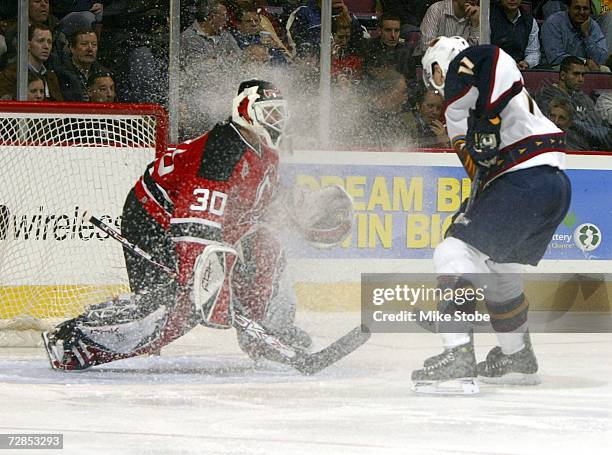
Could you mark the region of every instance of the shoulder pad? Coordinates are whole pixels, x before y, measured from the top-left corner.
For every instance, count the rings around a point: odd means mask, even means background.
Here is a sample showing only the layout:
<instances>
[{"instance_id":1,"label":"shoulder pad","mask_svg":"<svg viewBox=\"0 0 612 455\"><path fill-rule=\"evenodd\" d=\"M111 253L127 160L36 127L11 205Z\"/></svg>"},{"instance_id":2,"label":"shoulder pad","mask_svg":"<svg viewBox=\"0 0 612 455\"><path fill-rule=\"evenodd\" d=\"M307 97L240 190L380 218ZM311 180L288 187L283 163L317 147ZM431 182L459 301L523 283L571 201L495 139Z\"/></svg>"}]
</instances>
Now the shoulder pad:
<instances>
[{"instance_id":1,"label":"shoulder pad","mask_svg":"<svg viewBox=\"0 0 612 455\"><path fill-rule=\"evenodd\" d=\"M217 124L209 133L205 143L200 166L198 172L198 176L213 181L227 181L231 176L235 167L244 155L247 149L246 145L231 125L230 123Z\"/></svg>"}]
</instances>

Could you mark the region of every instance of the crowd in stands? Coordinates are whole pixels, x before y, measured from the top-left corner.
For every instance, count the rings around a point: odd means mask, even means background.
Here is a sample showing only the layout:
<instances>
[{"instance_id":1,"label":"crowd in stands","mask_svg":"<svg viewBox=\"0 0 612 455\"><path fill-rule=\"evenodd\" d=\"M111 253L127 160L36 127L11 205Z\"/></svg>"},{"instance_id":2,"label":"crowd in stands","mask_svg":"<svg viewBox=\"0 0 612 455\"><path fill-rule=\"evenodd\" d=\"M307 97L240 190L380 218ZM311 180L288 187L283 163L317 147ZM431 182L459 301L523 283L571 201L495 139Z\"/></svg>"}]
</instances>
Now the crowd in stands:
<instances>
[{"instance_id":1,"label":"crowd in stands","mask_svg":"<svg viewBox=\"0 0 612 455\"><path fill-rule=\"evenodd\" d=\"M425 89L420 78L420 59L429 42L439 35L464 37L470 44L478 44L480 33L479 0L332 0L332 89L330 130L334 146L369 147L449 147L442 115L444 100L437 92ZM249 77L273 78L293 98L295 135L311 135L315 147L320 103L328 101L318 98L321 21L321 0L181 0L180 85L181 140L201 133L222 119L227 110L224 102L239 81ZM58 101L168 103L169 0L29 0L28 59L28 99ZM513 57L521 71L544 71L558 73L558 82L529 88L539 106L567 134L570 147L576 150L611 150L612 92L611 58L612 18L608 0L491 0L490 40ZM0 99L15 99L17 88L17 1L0 0ZM596 90L582 91L590 77L602 82Z\"/></svg>"}]
</instances>

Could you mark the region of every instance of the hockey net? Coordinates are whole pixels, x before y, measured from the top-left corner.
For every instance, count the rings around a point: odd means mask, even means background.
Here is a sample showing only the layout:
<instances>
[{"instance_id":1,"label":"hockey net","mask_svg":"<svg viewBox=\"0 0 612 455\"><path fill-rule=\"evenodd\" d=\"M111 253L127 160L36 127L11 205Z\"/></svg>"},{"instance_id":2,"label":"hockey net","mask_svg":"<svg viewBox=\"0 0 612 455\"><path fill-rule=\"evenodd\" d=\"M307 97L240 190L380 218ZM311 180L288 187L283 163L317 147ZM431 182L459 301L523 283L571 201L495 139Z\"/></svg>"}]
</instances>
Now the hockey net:
<instances>
[{"instance_id":1,"label":"hockey net","mask_svg":"<svg viewBox=\"0 0 612 455\"><path fill-rule=\"evenodd\" d=\"M121 246L83 219L83 214L88 211L112 226L120 228L122 206L127 193L156 154L165 150L167 133L167 115L160 106L108 104L0 102L0 242L0 346L31 346L39 344L40 332L61 320L76 316L88 305L101 302L129 290Z\"/></svg>"}]
</instances>

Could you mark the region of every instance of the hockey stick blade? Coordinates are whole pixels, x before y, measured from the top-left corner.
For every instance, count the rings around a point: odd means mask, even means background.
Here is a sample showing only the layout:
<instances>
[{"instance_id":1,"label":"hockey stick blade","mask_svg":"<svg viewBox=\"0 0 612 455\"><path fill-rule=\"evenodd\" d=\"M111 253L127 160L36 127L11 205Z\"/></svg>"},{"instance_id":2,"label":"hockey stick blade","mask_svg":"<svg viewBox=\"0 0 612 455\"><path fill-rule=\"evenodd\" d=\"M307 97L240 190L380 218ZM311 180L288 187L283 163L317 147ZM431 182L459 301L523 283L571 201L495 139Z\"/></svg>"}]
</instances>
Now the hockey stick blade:
<instances>
[{"instance_id":1,"label":"hockey stick blade","mask_svg":"<svg viewBox=\"0 0 612 455\"><path fill-rule=\"evenodd\" d=\"M303 374L308 375L312 375L317 373L347 356L368 341L371 336L371 332L364 324L355 328L340 338L323 349L315 353L299 353L295 358L290 360L290 365Z\"/></svg>"}]
</instances>

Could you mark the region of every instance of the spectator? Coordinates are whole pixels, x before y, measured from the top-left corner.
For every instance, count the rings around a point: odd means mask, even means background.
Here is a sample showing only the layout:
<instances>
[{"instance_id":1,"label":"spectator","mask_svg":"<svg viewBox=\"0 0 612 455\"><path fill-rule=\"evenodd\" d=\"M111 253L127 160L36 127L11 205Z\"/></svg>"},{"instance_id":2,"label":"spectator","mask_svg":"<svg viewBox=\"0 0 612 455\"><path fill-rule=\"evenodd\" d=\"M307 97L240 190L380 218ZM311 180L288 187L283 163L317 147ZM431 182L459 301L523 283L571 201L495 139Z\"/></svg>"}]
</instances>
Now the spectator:
<instances>
[{"instance_id":1,"label":"spectator","mask_svg":"<svg viewBox=\"0 0 612 455\"><path fill-rule=\"evenodd\" d=\"M7 51L6 41L4 35L0 34L0 59L1 61L2 57Z\"/></svg>"},{"instance_id":2,"label":"spectator","mask_svg":"<svg viewBox=\"0 0 612 455\"><path fill-rule=\"evenodd\" d=\"M596 109L599 114L607 123L609 127L612 126L612 90L607 90L599 95L597 99L596 105Z\"/></svg>"},{"instance_id":3,"label":"spectator","mask_svg":"<svg viewBox=\"0 0 612 455\"><path fill-rule=\"evenodd\" d=\"M28 10L29 16L29 22L35 22L42 23L50 27L56 28L59 22L57 18L53 15L50 12L49 0L29 0L29 6Z\"/></svg>"},{"instance_id":4,"label":"spectator","mask_svg":"<svg viewBox=\"0 0 612 455\"><path fill-rule=\"evenodd\" d=\"M117 93L117 98L122 101L166 105L168 92L168 44L169 39L168 18L162 9L150 9L140 12L136 27L132 27L127 34L123 33L117 33L119 43L115 44L114 57L108 59L107 67L112 67Z\"/></svg>"},{"instance_id":5,"label":"spectator","mask_svg":"<svg viewBox=\"0 0 612 455\"><path fill-rule=\"evenodd\" d=\"M227 23L227 8L218 0L200 0L197 5L196 14L196 19L191 26L186 29L181 35L181 50L183 62L190 61L215 60L218 58L224 58L240 52L240 48L230 33L225 30Z\"/></svg>"},{"instance_id":6,"label":"spectator","mask_svg":"<svg viewBox=\"0 0 612 455\"><path fill-rule=\"evenodd\" d=\"M308 96L318 92L320 77L320 49L318 45L304 43L297 48L293 66L292 79L296 81L295 88L302 93L306 92Z\"/></svg>"},{"instance_id":7,"label":"spectator","mask_svg":"<svg viewBox=\"0 0 612 455\"><path fill-rule=\"evenodd\" d=\"M0 16L0 69L4 68L5 64L5 56L8 50L5 37L7 27L9 23L5 17Z\"/></svg>"},{"instance_id":8,"label":"spectator","mask_svg":"<svg viewBox=\"0 0 612 455\"><path fill-rule=\"evenodd\" d=\"M58 78L54 72L46 67L45 64L48 60L52 49L53 38L52 33L47 25L36 23L32 23L28 29L28 71L42 78L45 83L45 99L53 101L62 101L63 99L59 85ZM0 97L4 99L16 99L17 83L17 63L11 63L0 75Z\"/></svg>"},{"instance_id":9,"label":"spectator","mask_svg":"<svg viewBox=\"0 0 612 455\"><path fill-rule=\"evenodd\" d=\"M47 67L54 70L60 59L61 51L65 45L65 38L64 34L58 31L59 21L51 12L49 4L49 0L29 0L28 7L28 14L29 24L36 23L40 23L48 26L54 36L53 51L47 62ZM7 46L6 63L12 63L16 61L17 47L17 24L13 23L6 31L5 38Z\"/></svg>"},{"instance_id":10,"label":"spectator","mask_svg":"<svg viewBox=\"0 0 612 455\"><path fill-rule=\"evenodd\" d=\"M604 36L597 22L590 17L590 0L569 0L569 10L554 13L543 23L541 37L546 60L550 65L559 65L566 56L574 56L585 58L587 66L590 71L600 71L608 58L608 52Z\"/></svg>"},{"instance_id":11,"label":"spectator","mask_svg":"<svg viewBox=\"0 0 612 455\"><path fill-rule=\"evenodd\" d=\"M39 102L45 100L45 81L38 75L34 73L29 71L28 74L27 101L34 101Z\"/></svg>"},{"instance_id":12,"label":"spectator","mask_svg":"<svg viewBox=\"0 0 612 455\"><path fill-rule=\"evenodd\" d=\"M97 62L98 41L96 33L89 29L82 29L76 31L69 39L71 58L59 66L57 70L63 96L66 101L89 101L89 96L87 88L87 82L90 74L101 70L101 66Z\"/></svg>"},{"instance_id":13,"label":"spectator","mask_svg":"<svg viewBox=\"0 0 612 455\"><path fill-rule=\"evenodd\" d=\"M319 96L320 70L320 49L318 45L304 43L296 49L296 54L292 65L288 66L285 72L291 82L284 93L288 99L293 100L294 104L301 107L291 112L290 124L299 125L292 139L303 149L315 149L321 146L319 135L315 132L319 130L321 100ZM334 103L330 100L332 107Z\"/></svg>"},{"instance_id":14,"label":"spectator","mask_svg":"<svg viewBox=\"0 0 612 455\"><path fill-rule=\"evenodd\" d=\"M418 0L377 0L376 5L376 10L379 17L383 14L395 15L399 17L402 24L400 34L404 39L411 32L420 30L420 26L426 12L432 1Z\"/></svg>"},{"instance_id":15,"label":"spectator","mask_svg":"<svg viewBox=\"0 0 612 455\"><path fill-rule=\"evenodd\" d=\"M95 23L102 23L104 5L102 4L107 0L51 0L54 12L61 22L72 16L70 19L76 18L76 16L80 16L78 24L79 24L79 28L86 28L91 27Z\"/></svg>"},{"instance_id":16,"label":"spectator","mask_svg":"<svg viewBox=\"0 0 612 455\"><path fill-rule=\"evenodd\" d=\"M271 33L272 38L276 47L287 50L281 38L285 37L285 30L274 15L269 13L266 9L257 7L257 0L224 0L224 3L227 8L228 16L228 22L232 27L237 28L238 24L237 14L240 9L255 7L260 17L262 29Z\"/></svg>"},{"instance_id":17,"label":"spectator","mask_svg":"<svg viewBox=\"0 0 612 455\"><path fill-rule=\"evenodd\" d=\"M612 147L610 143L610 129L595 108L595 104L591 98L581 90L587 69L584 60L570 55L562 61L558 84L553 84L543 89L536 98L539 106L548 106L553 98L565 99L572 105L575 111L573 118L575 127L585 135L592 149L604 149Z\"/></svg>"},{"instance_id":18,"label":"spectator","mask_svg":"<svg viewBox=\"0 0 612 455\"><path fill-rule=\"evenodd\" d=\"M595 112L595 103L582 89L587 68L584 60L574 56L570 56L563 59L560 66L559 79L558 84L554 83L543 88L535 98L540 106L547 106L551 99L556 98L560 98L567 99L574 107L576 111L576 120L593 125L601 125L602 121L601 117Z\"/></svg>"},{"instance_id":19,"label":"spectator","mask_svg":"<svg viewBox=\"0 0 612 455\"><path fill-rule=\"evenodd\" d=\"M383 14L379 21L380 36L377 38L371 38L364 43L363 50L364 65L366 74L370 75L382 67L392 67L402 74L408 80L415 80L415 66L411 48L404 43L400 36L401 23L399 17L391 15Z\"/></svg>"},{"instance_id":20,"label":"spectator","mask_svg":"<svg viewBox=\"0 0 612 455\"><path fill-rule=\"evenodd\" d=\"M321 0L309 0L306 5L300 6L291 13L286 23L287 37L290 48L294 53L300 45L307 43L318 46L320 45L321 23ZM350 13L343 0L332 0L332 18L342 15L351 21L351 38L348 46L354 49L359 48L364 37L364 30L355 16Z\"/></svg>"},{"instance_id":21,"label":"spectator","mask_svg":"<svg viewBox=\"0 0 612 455\"><path fill-rule=\"evenodd\" d=\"M356 130L345 139L353 141L353 144L341 144L350 145L368 146L386 149L398 147L405 147L410 141L410 134L408 117L404 111L405 104L407 100L408 86L404 76L395 70L387 67L378 72L374 81L369 85L366 95L363 99L366 103L359 109L344 113L354 118L360 114L364 116L355 125Z\"/></svg>"},{"instance_id":22,"label":"spectator","mask_svg":"<svg viewBox=\"0 0 612 455\"><path fill-rule=\"evenodd\" d=\"M490 19L491 43L500 47L515 59L520 70L523 71L538 65L540 60L539 27L535 19L529 14L522 13L520 8L522 0L499 0L499 2L491 5Z\"/></svg>"},{"instance_id":23,"label":"spectator","mask_svg":"<svg viewBox=\"0 0 612 455\"><path fill-rule=\"evenodd\" d=\"M606 40L606 47L609 53L612 54L612 11L608 9L608 10L602 12L597 19L599 25ZM608 59L607 66L611 68L610 59L611 55Z\"/></svg>"},{"instance_id":24,"label":"spectator","mask_svg":"<svg viewBox=\"0 0 612 455\"><path fill-rule=\"evenodd\" d=\"M574 124L575 109L567 99L561 98L552 98L547 107L547 116L561 129L566 133L566 146L568 150L581 151L591 150L587 140L578 130Z\"/></svg>"},{"instance_id":25,"label":"spectator","mask_svg":"<svg viewBox=\"0 0 612 455\"><path fill-rule=\"evenodd\" d=\"M236 41L239 47L243 50L249 46L254 45L262 45L268 54L266 61L270 61L277 64L283 64L288 62L283 51L275 47L270 32L263 30L261 26L261 20L256 7L252 6L238 10L236 16L238 23L237 29L231 28L230 32Z\"/></svg>"},{"instance_id":26,"label":"spectator","mask_svg":"<svg viewBox=\"0 0 612 455\"><path fill-rule=\"evenodd\" d=\"M234 85L233 76L237 68L242 68L247 62L242 60L242 52L236 41L225 28L227 24L227 9L219 0L200 0L197 5L195 22L181 34L181 87L180 91L182 116L181 133L182 137L192 137L212 127L225 111L225 107L214 102L220 91L223 84ZM253 48L247 56L247 60L261 58L261 49Z\"/></svg>"},{"instance_id":27,"label":"spectator","mask_svg":"<svg viewBox=\"0 0 612 455\"><path fill-rule=\"evenodd\" d=\"M443 97L436 91L426 90L423 86L419 91L416 103L416 107L408 118L409 130L413 132L415 143L419 147L446 148L450 147L450 143L445 125L440 119L444 102Z\"/></svg>"},{"instance_id":28,"label":"spectator","mask_svg":"<svg viewBox=\"0 0 612 455\"><path fill-rule=\"evenodd\" d=\"M103 19L103 0L56 0L54 4L54 11L60 18L60 26L63 32L68 36L78 29L84 29L91 28L99 35L101 30L101 26Z\"/></svg>"},{"instance_id":29,"label":"spectator","mask_svg":"<svg viewBox=\"0 0 612 455\"><path fill-rule=\"evenodd\" d=\"M439 36L460 36L464 38L471 44L478 44L479 38L479 7L475 4L474 0L444 0L435 3L429 7L421 24L421 44L423 52L432 40Z\"/></svg>"},{"instance_id":30,"label":"spectator","mask_svg":"<svg viewBox=\"0 0 612 455\"><path fill-rule=\"evenodd\" d=\"M114 77L108 70L100 70L99 71L91 73L87 81L88 89L89 101L92 102L111 103L116 102L116 95Z\"/></svg>"},{"instance_id":31,"label":"spectator","mask_svg":"<svg viewBox=\"0 0 612 455\"><path fill-rule=\"evenodd\" d=\"M331 52L332 56L331 69L332 80L336 83L345 88L349 88L352 84L361 80L363 75L363 58L355 51L349 48L349 44L351 31L351 23L349 19L344 16L337 16L332 22L332 47Z\"/></svg>"},{"instance_id":32,"label":"spectator","mask_svg":"<svg viewBox=\"0 0 612 455\"><path fill-rule=\"evenodd\" d=\"M280 24L274 15L270 14L265 8L257 7L256 0L226 0L225 2L228 12L228 23L234 28L238 28L238 20L237 18L239 9L255 8L258 14L260 21L260 27L262 32L268 32L265 39L269 41L271 46L281 50L286 59L290 61L292 57L292 54L287 47L283 39L286 38L285 33L285 29Z\"/></svg>"},{"instance_id":33,"label":"spectator","mask_svg":"<svg viewBox=\"0 0 612 455\"><path fill-rule=\"evenodd\" d=\"M268 48L261 44L250 44L244 48L241 57L241 66L237 70L242 74L256 73L262 70L264 66L270 64L272 60Z\"/></svg>"}]
</instances>

